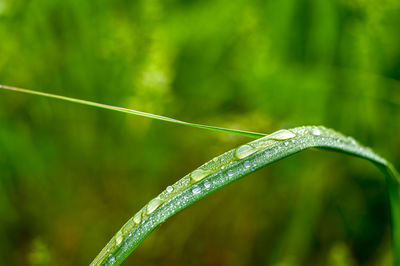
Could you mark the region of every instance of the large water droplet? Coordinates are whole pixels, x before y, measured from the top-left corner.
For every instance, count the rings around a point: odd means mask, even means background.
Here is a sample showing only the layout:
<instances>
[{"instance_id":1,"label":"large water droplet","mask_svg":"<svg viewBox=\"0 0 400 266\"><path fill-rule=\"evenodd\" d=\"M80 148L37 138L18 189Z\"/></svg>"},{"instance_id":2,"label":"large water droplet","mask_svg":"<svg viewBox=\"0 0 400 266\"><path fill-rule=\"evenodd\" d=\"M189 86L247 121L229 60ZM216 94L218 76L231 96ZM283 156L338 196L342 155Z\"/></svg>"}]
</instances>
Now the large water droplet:
<instances>
[{"instance_id":1,"label":"large water droplet","mask_svg":"<svg viewBox=\"0 0 400 266\"><path fill-rule=\"evenodd\" d=\"M249 161L245 161L244 164L244 165L246 169L250 168L251 165Z\"/></svg>"},{"instance_id":2,"label":"large water droplet","mask_svg":"<svg viewBox=\"0 0 400 266\"><path fill-rule=\"evenodd\" d=\"M133 230L133 229L136 225L136 223L135 222L130 220L129 222L124 225L122 229L124 234L127 234Z\"/></svg>"},{"instance_id":3,"label":"large water droplet","mask_svg":"<svg viewBox=\"0 0 400 266\"><path fill-rule=\"evenodd\" d=\"M229 171L227 173L229 177L233 176L234 174L235 173L231 170L227 170Z\"/></svg>"},{"instance_id":4,"label":"large water droplet","mask_svg":"<svg viewBox=\"0 0 400 266\"><path fill-rule=\"evenodd\" d=\"M140 212L136 213L136 214L133 219L133 221L136 223L134 224L139 224L141 221L142 214L143 213Z\"/></svg>"},{"instance_id":5,"label":"large water droplet","mask_svg":"<svg viewBox=\"0 0 400 266\"><path fill-rule=\"evenodd\" d=\"M313 135L317 135L317 136L321 135L321 133L320 129L315 127L316 128L313 128L311 132Z\"/></svg>"},{"instance_id":6,"label":"large water droplet","mask_svg":"<svg viewBox=\"0 0 400 266\"><path fill-rule=\"evenodd\" d=\"M118 231L117 235L116 236L116 244L118 247L121 243L123 239L123 235L121 231Z\"/></svg>"},{"instance_id":7,"label":"large water droplet","mask_svg":"<svg viewBox=\"0 0 400 266\"><path fill-rule=\"evenodd\" d=\"M208 187L209 189L211 185L210 182L206 181L204 184L204 187L208 189Z\"/></svg>"},{"instance_id":8,"label":"large water droplet","mask_svg":"<svg viewBox=\"0 0 400 266\"><path fill-rule=\"evenodd\" d=\"M203 179L207 176L208 176L208 172L201 169L197 169L191 173L191 178L195 181L197 182Z\"/></svg>"},{"instance_id":9,"label":"large water droplet","mask_svg":"<svg viewBox=\"0 0 400 266\"><path fill-rule=\"evenodd\" d=\"M357 143L357 142L354 138L350 137L347 137L347 139L351 144L356 145Z\"/></svg>"},{"instance_id":10,"label":"large water droplet","mask_svg":"<svg viewBox=\"0 0 400 266\"><path fill-rule=\"evenodd\" d=\"M192 189L192 193L195 194L197 194L201 192L201 188L198 186L194 186Z\"/></svg>"},{"instance_id":11,"label":"large water droplet","mask_svg":"<svg viewBox=\"0 0 400 266\"><path fill-rule=\"evenodd\" d=\"M162 201L160 199L156 198L152 200L148 203L146 210L146 214L148 215L154 212L162 203Z\"/></svg>"},{"instance_id":12,"label":"large water droplet","mask_svg":"<svg viewBox=\"0 0 400 266\"><path fill-rule=\"evenodd\" d=\"M251 146L246 144L247 145L243 145L236 149L235 154L236 157L240 159L241 159L245 158L254 153L258 150Z\"/></svg>"},{"instance_id":13,"label":"large water droplet","mask_svg":"<svg viewBox=\"0 0 400 266\"><path fill-rule=\"evenodd\" d=\"M168 186L166 189L167 192L170 193L172 192L174 188L172 186Z\"/></svg>"},{"instance_id":14,"label":"large water droplet","mask_svg":"<svg viewBox=\"0 0 400 266\"><path fill-rule=\"evenodd\" d=\"M294 138L296 135L292 132L288 130L280 130L278 131L273 133L267 136L268 139L279 140L284 140Z\"/></svg>"}]
</instances>

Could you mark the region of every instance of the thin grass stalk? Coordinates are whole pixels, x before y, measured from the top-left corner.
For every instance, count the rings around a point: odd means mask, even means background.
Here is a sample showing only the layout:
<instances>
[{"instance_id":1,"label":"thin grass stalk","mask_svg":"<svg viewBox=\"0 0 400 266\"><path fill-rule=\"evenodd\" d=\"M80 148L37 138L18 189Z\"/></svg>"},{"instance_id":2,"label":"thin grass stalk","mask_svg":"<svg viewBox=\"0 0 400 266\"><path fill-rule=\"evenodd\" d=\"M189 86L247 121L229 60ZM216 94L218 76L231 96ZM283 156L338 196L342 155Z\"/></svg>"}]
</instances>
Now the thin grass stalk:
<instances>
[{"instance_id":1,"label":"thin grass stalk","mask_svg":"<svg viewBox=\"0 0 400 266\"><path fill-rule=\"evenodd\" d=\"M5 85L0 85L0 89L34 95L66 101L95 107L114 111L126 113L134 115L172 123L203 129L214 131L221 132L254 138L258 138L266 135L261 133L242 130L236 129L232 129L220 127L187 122L168 117L145 112L131 109L99 103L91 101L78 99L70 97L53 94L26 89Z\"/></svg>"}]
</instances>

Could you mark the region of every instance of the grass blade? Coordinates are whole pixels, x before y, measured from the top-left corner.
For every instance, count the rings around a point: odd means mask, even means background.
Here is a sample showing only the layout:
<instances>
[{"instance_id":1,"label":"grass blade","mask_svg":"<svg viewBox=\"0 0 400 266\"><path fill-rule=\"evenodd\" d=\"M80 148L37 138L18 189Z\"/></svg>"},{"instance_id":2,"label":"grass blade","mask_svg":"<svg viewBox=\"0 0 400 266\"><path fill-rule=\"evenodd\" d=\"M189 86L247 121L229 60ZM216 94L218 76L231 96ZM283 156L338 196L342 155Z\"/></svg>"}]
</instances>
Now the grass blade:
<instances>
[{"instance_id":1,"label":"grass blade","mask_svg":"<svg viewBox=\"0 0 400 266\"><path fill-rule=\"evenodd\" d=\"M390 200L392 212L393 234L393 251L395 266L400 264L400 231L399 174L393 166L383 158L374 153L371 149L361 145L352 139L325 127L307 126L285 130L281 130L229 151L213 159L187 175L169 187L146 205L129 220L114 236L93 261L90 265L119 265L155 228L170 217L212 193L233 182L249 174L274 162L309 148L328 149L362 158L370 161L377 165L385 174L388 183Z\"/></svg>"},{"instance_id":2,"label":"grass blade","mask_svg":"<svg viewBox=\"0 0 400 266\"><path fill-rule=\"evenodd\" d=\"M152 200L124 225L94 260L91 265L118 265L160 224L173 215L232 182L274 162L311 147L329 149L359 157L370 161L377 165L386 176L391 207L392 219L393 251L395 265L400 265L400 175L391 164L368 148L362 146L353 139L326 128L312 126L295 128L290 130L281 130L267 136L261 133L218 127L187 122L167 117L130 109L53 94L24 89L0 84L0 89L47 97L130 114L187 126L249 137L256 138L261 138L225 153L213 159L184 177Z\"/></svg>"},{"instance_id":3,"label":"grass blade","mask_svg":"<svg viewBox=\"0 0 400 266\"><path fill-rule=\"evenodd\" d=\"M36 95L45 97L50 98L58 99L66 101L110 110L115 111L126 113L134 115L177 124L198 128L221 132L254 138L258 138L266 135L261 133L247 131L213 126L199 124L187 122L163 116L140 111L126 108L109 105L100 103L63 96L49 93L42 92L26 89L9 86L0 84L0 89L8 90L28 94Z\"/></svg>"}]
</instances>

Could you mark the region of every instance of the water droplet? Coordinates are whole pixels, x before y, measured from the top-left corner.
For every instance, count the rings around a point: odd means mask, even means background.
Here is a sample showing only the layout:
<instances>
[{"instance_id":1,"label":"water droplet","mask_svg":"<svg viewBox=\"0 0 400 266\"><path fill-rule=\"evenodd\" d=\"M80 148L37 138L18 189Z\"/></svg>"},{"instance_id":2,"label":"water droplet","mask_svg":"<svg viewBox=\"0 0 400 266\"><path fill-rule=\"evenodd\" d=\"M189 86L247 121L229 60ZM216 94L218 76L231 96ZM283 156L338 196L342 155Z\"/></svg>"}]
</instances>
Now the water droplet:
<instances>
[{"instance_id":1,"label":"water droplet","mask_svg":"<svg viewBox=\"0 0 400 266\"><path fill-rule=\"evenodd\" d=\"M121 231L118 231L117 235L116 236L116 244L118 247L121 243L123 239L123 235Z\"/></svg>"},{"instance_id":2,"label":"water droplet","mask_svg":"<svg viewBox=\"0 0 400 266\"><path fill-rule=\"evenodd\" d=\"M249 156L257 151L257 149L247 144L245 145L243 145L236 149L235 154L236 157L240 159L242 159Z\"/></svg>"},{"instance_id":3,"label":"water droplet","mask_svg":"<svg viewBox=\"0 0 400 266\"><path fill-rule=\"evenodd\" d=\"M173 191L173 187L172 186L168 186L166 189L167 192L170 193Z\"/></svg>"},{"instance_id":4,"label":"water droplet","mask_svg":"<svg viewBox=\"0 0 400 266\"><path fill-rule=\"evenodd\" d=\"M195 194L197 194L201 192L201 188L197 186L194 186L192 189L192 193Z\"/></svg>"},{"instance_id":5,"label":"water droplet","mask_svg":"<svg viewBox=\"0 0 400 266\"><path fill-rule=\"evenodd\" d=\"M204 184L205 189L206 188L210 188L211 185L210 182L206 181Z\"/></svg>"},{"instance_id":6,"label":"water droplet","mask_svg":"<svg viewBox=\"0 0 400 266\"><path fill-rule=\"evenodd\" d=\"M141 221L141 216L142 216L141 212L140 212L136 213L136 214L133 219L133 221L136 223L134 224L139 224Z\"/></svg>"},{"instance_id":7,"label":"water droplet","mask_svg":"<svg viewBox=\"0 0 400 266\"><path fill-rule=\"evenodd\" d=\"M288 146L289 144L288 140L287 142L286 140L284 143L285 146Z\"/></svg>"},{"instance_id":8,"label":"water droplet","mask_svg":"<svg viewBox=\"0 0 400 266\"><path fill-rule=\"evenodd\" d=\"M156 198L152 200L148 203L146 210L146 214L148 215L154 212L162 203L162 201L160 199Z\"/></svg>"},{"instance_id":9,"label":"water droplet","mask_svg":"<svg viewBox=\"0 0 400 266\"><path fill-rule=\"evenodd\" d=\"M356 145L357 143L357 142L354 138L350 137L347 137L347 139L351 144Z\"/></svg>"},{"instance_id":10,"label":"water droplet","mask_svg":"<svg viewBox=\"0 0 400 266\"><path fill-rule=\"evenodd\" d=\"M178 182L178 186L180 187L184 186L190 182L190 175L188 175L186 176L179 181Z\"/></svg>"},{"instance_id":11,"label":"water droplet","mask_svg":"<svg viewBox=\"0 0 400 266\"><path fill-rule=\"evenodd\" d=\"M221 166L221 170L225 169L225 166Z\"/></svg>"},{"instance_id":12,"label":"water droplet","mask_svg":"<svg viewBox=\"0 0 400 266\"><path fill-rule=\"evenodd\" d=\"M122 247L122 251L123 253L127 251L129 249L129 245L127 241L125 240L124 239Z\"/></svg>"},{"instance_id":13,"label":"water droplet","mask_svg":"<svg viewBox=\"0 0 400 266\"><path fill-rule=\"evenodd\" d=\"M279 140L284 140L294 138L296 135L292 132L288 130L280 130L278 131L273 133L267 136L268 139Z\"/></svg>"},{"instance_id":14,"label":"water droplet","mask_svg":"<svg viewBox=\"0 0 400 266\"><path fill-rule=\"evenodd\" d=\"M114 264L116 261L115 257L111 254L107 257L109 258L107 259L109 263L110 263Z\"/></svg>"},{"instance_id":15,"label":"water droplet","mask_svg":"<svg viewBox=\"0 0 400 266\"><path fill-rule=\"evenodd\" d=\"M295 143L295 139L292 139L291 142L294 143Z\"/></svg>"},{"instance_id":16,"label":"water droplet","mask_svg":"<svg viewBox=\"0 0 400 266\"><path fill-rule=\"evenodd\" d=\"M251 166L249 161L245 161L244 164L244 165L246 169L250 168L250 166Z\"/></svg>"},{"instance_id":17,"label":"water droplet","mask_svg":"<svg viewBox=\"0 0 400 266\"><path fill-rule=\"evenodd\" d=\"M297 131L295 132L301 135L308 133L308 131L306 127L299 127L295 129Z\"/></svg>"},{"instance_id":18,"label":"water droplet","mask_svg":"<svg viewBox=\"0 0 400 266\"><path fill-rule=\"evenodd\" d=\"M235 173L231 170L227 170L229 171L227 173L229 177L233 176L234 174Z\"/></svg>"},{"instance_id":19,"label":"water droplet","mask_svg":"<svg viewBox=\"0 0 400 266\"><path fill-rule=\"evenodd\" d=\"M197 169L191 173L191 178L195 181L197 182L203 179L207 176L208 176L208 172L205 171L201 169Z\"/></svg>"},{"instance_id":20,"label":"water droplet","mask_svg":"<svg viewBox=\"0 0 400 266\"><path fill-rule=\"evenodd\" d=\"M316 128L313 128L311 132L313 135L317 135L317 136L321 135L321 133L320 129L315 127Z\"/></svg>"}]
</instances>

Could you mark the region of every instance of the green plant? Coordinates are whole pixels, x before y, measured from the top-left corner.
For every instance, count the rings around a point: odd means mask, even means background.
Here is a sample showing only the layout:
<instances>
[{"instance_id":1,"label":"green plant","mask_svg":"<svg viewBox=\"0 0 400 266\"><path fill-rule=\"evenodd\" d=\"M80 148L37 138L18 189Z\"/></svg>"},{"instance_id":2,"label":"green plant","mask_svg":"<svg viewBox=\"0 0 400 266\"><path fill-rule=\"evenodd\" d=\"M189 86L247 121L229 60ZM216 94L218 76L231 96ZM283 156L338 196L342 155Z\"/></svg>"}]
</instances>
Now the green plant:
<instances>
[{"instance_id":1,"label":"green plant","mask_svg":"<svg viewBox=\"0 0 400 266\"><path fill-rule=\"evenodd\" d=\"M280 130L266 136L264 134L189 123L165 117L128 109L61 96L1 85L0 88L54 98L128 113L180 124L252 137L262 137L256 140L233 149L211 160L173 184L151 201L138 212L121 228L93 261L91 265L113 265L122 263L125 259L156 227L173 215L232 182L274 162L309 148L327 149L359 157L371 161L385 174L390 200L392 215L393 252L395 266L400 262L400 208L399 193L400 176L392 164L375 153L371 149L361 145L351 137L347 137L333 130L320 126L306 126L285 130Z\"/></svg>"}]
</instances>

